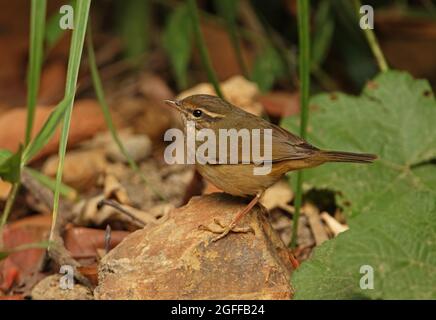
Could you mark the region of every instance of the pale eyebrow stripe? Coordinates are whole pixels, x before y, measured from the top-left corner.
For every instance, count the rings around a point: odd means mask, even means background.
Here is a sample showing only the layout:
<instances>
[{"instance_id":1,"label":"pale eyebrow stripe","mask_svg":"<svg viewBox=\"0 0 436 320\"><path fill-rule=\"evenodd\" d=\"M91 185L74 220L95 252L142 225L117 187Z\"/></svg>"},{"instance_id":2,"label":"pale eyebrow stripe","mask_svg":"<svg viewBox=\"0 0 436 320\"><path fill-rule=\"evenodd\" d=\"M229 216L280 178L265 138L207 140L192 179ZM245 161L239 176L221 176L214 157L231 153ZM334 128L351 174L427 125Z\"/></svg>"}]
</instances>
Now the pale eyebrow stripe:
<instances>
[{"instance_id":1,"label":"pale eyebrow stripe","mask_svg":"<svg viewBox=\"0 0 436 320\"><path fill-rule=\"evenodd\" d=\"M211 111L200 108L204 113L213 118L221 118L225 117L224 115L212 112Z\"/></svg>"},{"instance_id":2,"label":"pale eyebrow stripe","mask_svg":"<svg viewBox=\"0 0 436 320\"><path fill-rule=\"evenodd\" d=\"M221 114L213 112L208 110L203 107L199 106L195 106L189 103L188 103L190 111L195 111L193 110L198 109L205 113L205 114L211 118L224 118L225 116Z\"/></svg>"},{"instance_id":3,"label":"pale eyebrow stripe","mask_svg":"<svg viewBox=\"0 0 436 320\"><path fill-rule=\"evenodd\" d=\"M224 118L225 116L221 114L212 112L203 108L204 107L193 107L195 108L191 108L193 109L189 111L192 111L198 109L202 111L204 113L211 118Z\"/></svg>"}]
</instances>

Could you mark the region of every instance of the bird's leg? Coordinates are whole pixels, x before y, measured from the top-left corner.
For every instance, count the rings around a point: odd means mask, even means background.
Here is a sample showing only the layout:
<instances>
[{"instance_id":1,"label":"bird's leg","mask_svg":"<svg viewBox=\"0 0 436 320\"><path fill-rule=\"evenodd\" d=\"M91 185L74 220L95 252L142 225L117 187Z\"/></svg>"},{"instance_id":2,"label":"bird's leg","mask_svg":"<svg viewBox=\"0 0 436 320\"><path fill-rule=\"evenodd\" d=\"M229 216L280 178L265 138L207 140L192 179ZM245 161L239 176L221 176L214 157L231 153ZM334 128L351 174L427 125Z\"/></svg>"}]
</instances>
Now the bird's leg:
<instances>
[{"instance_id":1,"label":"bird's leg","mask_svg":"<svg viewBox=\"0 0 436 320\"><path fill-rule=\"evenodd\" d=\"M247 227L235 228L237 223L257 204L262 194L263 193L258 193L250 202L246 207L236 214L228 226L224 226L218 219L214 219L215 224L216 224L222 228L219 230L215 230L207 226L201 225L198 227L202 230L208 231L210 232L219 234L218 236L212 239L213 242L217 241L222 238L226 236L228 233L233 232L242 233L253 232L252 227Z\"/></svg>"}]
</instances>

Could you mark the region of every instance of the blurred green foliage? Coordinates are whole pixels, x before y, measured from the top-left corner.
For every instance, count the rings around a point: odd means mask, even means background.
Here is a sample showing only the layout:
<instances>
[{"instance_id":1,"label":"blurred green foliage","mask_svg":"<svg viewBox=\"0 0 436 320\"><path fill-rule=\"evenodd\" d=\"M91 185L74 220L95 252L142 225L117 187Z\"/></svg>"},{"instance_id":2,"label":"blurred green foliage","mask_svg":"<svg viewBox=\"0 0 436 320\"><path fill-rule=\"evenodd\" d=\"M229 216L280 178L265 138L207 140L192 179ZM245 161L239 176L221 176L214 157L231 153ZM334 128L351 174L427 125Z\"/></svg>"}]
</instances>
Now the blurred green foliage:
<instances>
[{"instance_id":1,"label":"blurred green foliage","mask_svg":"<svg viewBox=\"0 0 436 320\"><path fill-rule=\"evenodd\" d=\"M152 23L152 11L151 1L135 0L127 0L123 1L116 1L117 19L117 27L123 41L126 58L135 58L147 52L149 48L151 23Z\"/></svg>"},{"instance_id":2,"label":"blurred green foliage","mask_svg":"<svg viewBox=\"0 0 436 320\"><path fill-rule=\"evenodd\" d=\"M275 82L279 77L283 76L286 72L286 67L283 62L277 50L272 46L268 44L256 57L254 64L252 73L251 77L253 81L257 83L261 91L266 92L272 89Z\"/></svg>"},{"instance_id":3,"label":"blurred green foliage","mask_svg":"<svg viewBox=\"0 0 436 320\"><path fill-rule=\"evenodd\" d=\"M188 84L188 70L189 62L191 58L192 46L193 29L188 6L185 4L181 4L172 11L168 16L162 40L162 44L170 60L178 87L180 90L186 88Z\"/></svg>"}]
</instances>

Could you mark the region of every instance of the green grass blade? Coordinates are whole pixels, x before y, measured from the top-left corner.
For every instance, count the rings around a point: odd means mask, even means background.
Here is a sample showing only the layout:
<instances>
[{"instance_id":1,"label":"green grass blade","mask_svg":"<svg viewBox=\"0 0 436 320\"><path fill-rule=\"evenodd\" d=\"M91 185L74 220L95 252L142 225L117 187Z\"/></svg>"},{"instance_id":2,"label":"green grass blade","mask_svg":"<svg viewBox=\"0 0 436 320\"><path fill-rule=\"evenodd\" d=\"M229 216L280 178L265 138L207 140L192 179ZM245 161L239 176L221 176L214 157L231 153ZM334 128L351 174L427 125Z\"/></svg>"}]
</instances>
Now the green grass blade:
<instances>
[{"instance_id":1,"label":"green grass blade","mask_svg":"<svg viewBox=\"0 0 436 320\"><path fill-rule=\"evenodd\" d=\"M34 119L35 110L40 78L43 55L43 47L46 9L46 0L32 0L31 4L30 25L30 45L29 62L27 78L27 113L25 137L25 146L30 142ZM12 175L13 185L8 197L5 207L3 211L0 223L0 245L3 239L2 234L3 228L6 223L13 206L17 194L20 187L20 171L22 164L22 150L20 145L20 149L16 156L18 161L13 161L14 166L10 168L11 172L8 173Z\"/></svg>"},{"instance_id":2,"label":"green grass blade","mask_svg":"<svg viewBox=\"0 0 436 320\"><path fill-rule=\"evenodd\" d=\"M27 80L27 114L25 138L25 146L30 142L32 131L37 98L39 87L40 78L43 55L44 31L45 27L46 3L46 0L32 0L31 3L30 37L30 47L29 62Z\"/></svg>"},{"instance_id":3,"label":"green grass blade","mask_svg":"<svg viewBox=\"0 0 436 320\"><path fill-rule=\"evenodd\" d=\"M93 47L91 27L88 25L87 45L88 57L92 80L96 95L100 105L107 125L109 129L113 139L121 152L127 160L131 168L140 176L143 181L161 200L165 200L164 196L158 191L153 188L148 182L145 176L141 171L136 163L127 151L120 139L112 119L107 101L106 101L103 87L96 63L94 47Z\"/></svg>"},{"instance_id":4,"label":"green grass blade","mask_svg":"<svg viewBox=\"0 0 436 320\"><path fill-rule=\"evenodd\" d=\"M66 98L75 93L81 58L87 26L90 4L90 0L82 0L77 2L77 5L75 9L75 19L74 28L72 36L66 82L65 94ZM74 99L73 98L67 107L64 116L62 126L61 137L59 147L59 163L56 178L56 185L54 194L53 215L50 236L50 241L54 239L54 234L59 208L60 186L61 186L63 169L71 118Z\"/></svg>"},{"instance_id":5,"label":"green grass blade","mask_svg":"<svg viewBox=\"0 0 436 320\"><path fill-rule=\"evenodd\" d=\"M20 183L17 182L12 185L12 188L9 193L2 215L0 222L0 247L3 241L3 228L7 221L13 205L20 186Z\"/></svg>"},{"instance_id":6,"label":"green grass blade","mask_svg":"<svg viewBox=\"0 0 436 320\"><path fill-rule=\"evenodd\" d=\"M40 242L39 242L23 244L19 246L9 249L4 249L1 245L0 248L0 261L8 257L10 254L24 250L33 249L44 249L48 247L49 245L49 241L42 241Z\"/></svg>"},{"instance_id":7,"label":"green grass blade","mask_svg":"<svg viewBox=\"0 0 436 320\"><path fill-rule=\"evenodd\" d=\"M385 58L382 51L380 47L377 39L372 29L367 28L363 30L366 38L373 54L381 71L384 72L389 70L389 68ZM362 5L360 0L354 0L354 4L356 11L357 17L361 16L359 11Z\"/></svg>"},{"instance_id":8,"label":"green grass blade","mask_svg":"<svg viewBox=\"0 0 436 320\"><path fill-rule=\"evenodd\" d=\"M207 48L204 41L200 26L199 16L197 7L196 0L187 0L191 17L193 24L195 37L200 51L203 66L206 70L209 80L212 84L214 88L216 93L220 98L224 99L219 83L218 79L214 70L211 63Z\"/></svg>"},{"instance_id":9,"label":"green grass blade","mask_svg":"<svg viewBox=\"0 0 436 320\"><path fill-rule=\"evenodd\" d=\"M0 247L2 246L3 240L3 229L7 221L13 206L16 197L20 187L21 168L22 148L21 144L17 153L13 154L2 150L0 160L1 160L0 167L0 177L6 181L13 183L6 202L0 221Z\"/></svg>"},{"instance_id":10,"label":"green grass blade","mask_svg":"<svg viewBox=\"0 0 436 320\"><path fill-rule=\"evenodd\" d=\"M310 32L309 27L310 5L308 0L297 0L298 10L299 48L299 67L301 108L300 115L300 136L305 140L307 133L307 127L309 112L310 79ZM302 201L302 194L303 172L301 169L297 174L296 188L295 195L295 200L294 204L295 208L295 212L293 216L293 229L291 242L290 244L291 248L295 248L297 243L298 227Z\"/></svg>"},{"instance_id":11,"label":"green grass blade","mask_svg":"<svg viewBox=\"0 0 436 320\"><path fill-rule=\"evenodd\" d=\"M34 156L47 144L54 134L58 126L62 120L65 114L67 108L72 102L75 94L71 94L62 100L50 114L43 126L32 141L25 149L23 153L22 162L23 166L27 164L32 158Z\"/></svg>"}]
</instances>

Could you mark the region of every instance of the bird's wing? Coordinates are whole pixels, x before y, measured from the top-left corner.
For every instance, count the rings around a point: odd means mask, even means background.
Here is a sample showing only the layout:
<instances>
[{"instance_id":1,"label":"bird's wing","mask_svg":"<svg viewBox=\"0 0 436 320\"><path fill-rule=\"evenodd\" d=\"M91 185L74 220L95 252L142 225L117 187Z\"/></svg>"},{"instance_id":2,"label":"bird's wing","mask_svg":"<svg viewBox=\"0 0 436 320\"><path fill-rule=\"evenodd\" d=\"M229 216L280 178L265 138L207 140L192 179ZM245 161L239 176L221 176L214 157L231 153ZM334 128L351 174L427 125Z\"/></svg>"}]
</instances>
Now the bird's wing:
<instances>
[{"instance_id":1,"label":"bird's wing","mask_svg":"<svg viewBox=\"0 0 436 320\"><path fill-rule=\"evenodd\" d=\"M271 125L273 131L272 135L273 139L272 158L274 163L275 162L286 160L295 160L307 158L320 149L313 146L307 142L303 139L284 129L276 125Z\"/></svg>"},{"instance_id":2,"label":"bird's wing","mask_svg":"<svg viewBox=\"0 0 436 320\"><path fill-rule=\"evenodd\" d=\"M237 151L238 157L237 156L238 163L243 163L244 159L249 160L250 163L257 162L258 159L253 158L253 154L252 150L253 144L253 139L259 140L260 152L260 156L264 158L264 151L269 149L265 147L265 143L268 143L268 139L265 140L265 129L271 129L271 161L276 162L286 160L295 160L308 158L312 154L319 149L311 145L301 138L278 126L270 123L263 119L247 113L240 121L240 123L233 124L234 128L238 128L238 132L241 133L241 129L246 129L250 134L250 141L249 148L244 148L242 142L242 138L238 139ZM230 139L227 139L227 150L224 150L225 154L220 157L226 159L227 163L233 163L231 157ZM219 144L217 143L215 155L215 161L219 164ZM234 129L231 127L227 128L221 129ZM256 119L246 119L252 117Z\"/></svg>"}]
</instances>

